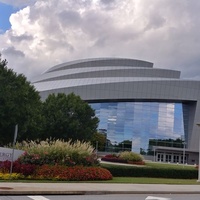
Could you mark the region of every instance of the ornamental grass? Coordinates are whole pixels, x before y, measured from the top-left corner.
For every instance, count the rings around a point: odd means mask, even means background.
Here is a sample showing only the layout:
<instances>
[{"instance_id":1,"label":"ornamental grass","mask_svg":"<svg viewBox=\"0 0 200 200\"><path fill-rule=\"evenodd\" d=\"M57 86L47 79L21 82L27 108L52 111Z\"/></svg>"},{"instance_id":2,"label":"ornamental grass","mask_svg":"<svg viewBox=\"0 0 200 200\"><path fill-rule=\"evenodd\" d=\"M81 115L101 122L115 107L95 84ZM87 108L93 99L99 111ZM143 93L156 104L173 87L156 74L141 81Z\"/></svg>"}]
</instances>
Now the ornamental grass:
<instances>
[{"instance_id":1,"label":"ornamental grass","mask_svg":"<svg viewBox=\"0 0 200 200\"><path fill-rule=\"evenodd\" d=\"M127 151L123 151L125 152L121 152L119 155L119 158L127 161L135 162L139 162L143 161L143 157L139 154L133 152Z\"/></svg>"},{"instance_id":2,"label":"ornamental grass","mask_svg":"<svg viewBox=\"0 0 200 200\"><path fill-rule=\"evenodd\" d=\"M78 141L72 142L71 140L67 141L57 139L57 140L46 139L45 141L25 141L16 144L16 148L30 153L37 154L42 154L46 153L55 155L64 156L65 156L66 152L67 154L71 154L72 152L76 152L80 154L86 155L93 154L91 153L95 150L94 149L89 142L83 142L76 140Z\"/></svg>"},{"instance_id":3,"label":"ornamental grass","mask_svg":"<svg viewBox=\"0 0 200 200\"><path fill-rule=\"evenodd\" d=\"M57 164L69 166L80 165L89 166L98 165L99 163L96 154L94 154L94 149L89 142L84 142L78 141L72 142L71 140L67 142L66 142L62 140L50 140L48 139L44 141L28 141L30 142L25 141L16 144L17 149L23 150L26 152L19 158L21 163L39 165L50 164L52 165Z\"/></svg>"}]
</instances>

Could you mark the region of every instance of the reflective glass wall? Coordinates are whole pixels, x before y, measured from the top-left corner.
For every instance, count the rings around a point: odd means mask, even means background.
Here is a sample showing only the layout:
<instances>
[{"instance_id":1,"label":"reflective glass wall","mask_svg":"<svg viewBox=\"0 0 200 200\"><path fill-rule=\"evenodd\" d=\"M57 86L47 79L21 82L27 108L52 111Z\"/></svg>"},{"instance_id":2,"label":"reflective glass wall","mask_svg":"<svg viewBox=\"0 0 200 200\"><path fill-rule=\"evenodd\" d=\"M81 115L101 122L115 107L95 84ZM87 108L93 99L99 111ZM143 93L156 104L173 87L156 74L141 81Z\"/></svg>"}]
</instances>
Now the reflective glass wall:
<instances>
[{"instance_id":1,"label":"reflective glass wall","mask_svg":"<svg viewBox=\"0 0 200 200\"><path fill-rule=\"evenodd\" d=\"M184 131L183 118L183 109L181 103L171 103L149 102L110 102L108 103L90 103L91 107L95 110L97 116L100 120L98 130L107 136L107 140L105 150L110 151L119 149L122 150L131 150L143 154L152 154L152 146L161 146L183 148L183 141L185 137Z\"/></svg>"}]
</instances>

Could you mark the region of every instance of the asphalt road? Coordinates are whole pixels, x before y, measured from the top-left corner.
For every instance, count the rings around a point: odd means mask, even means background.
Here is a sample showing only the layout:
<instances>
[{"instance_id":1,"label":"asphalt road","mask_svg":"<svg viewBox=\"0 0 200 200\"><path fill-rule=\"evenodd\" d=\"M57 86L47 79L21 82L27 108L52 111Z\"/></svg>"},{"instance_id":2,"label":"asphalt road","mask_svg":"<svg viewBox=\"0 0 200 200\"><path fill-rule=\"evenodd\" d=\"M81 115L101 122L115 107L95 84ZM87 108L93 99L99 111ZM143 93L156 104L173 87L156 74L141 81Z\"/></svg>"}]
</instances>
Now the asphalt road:
<instances>
[{"instance_id":1,"label":"asphalt road","mask_svg":"<svg viewBox=\"0 0 200 200\"><path fill-rule=\"evenodd\" d=\"M0 200L95 200L93 199L98 200L130 200L198 200L200 199L200 195L198 194L162 194L158 195L148 194L128 194L118 195L120 194L116 195L71 195L62 195L42 196L0 196Z\"/></svg>"}]
</instances>

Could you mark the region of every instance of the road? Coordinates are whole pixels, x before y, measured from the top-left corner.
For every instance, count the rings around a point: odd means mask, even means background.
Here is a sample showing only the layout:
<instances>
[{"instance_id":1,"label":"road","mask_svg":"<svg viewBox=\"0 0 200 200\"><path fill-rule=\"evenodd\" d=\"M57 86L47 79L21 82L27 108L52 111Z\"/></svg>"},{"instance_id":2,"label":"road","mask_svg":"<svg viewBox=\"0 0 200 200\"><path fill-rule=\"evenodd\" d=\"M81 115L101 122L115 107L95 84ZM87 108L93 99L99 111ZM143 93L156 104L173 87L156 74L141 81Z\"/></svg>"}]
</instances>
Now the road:
<instances>
[{"instance_id":1,"label":"road","mask_svg":"<svg viewBox=\"0 0 200 200\"><path fill-rule=\"evenodd\" d=\"M198 200L200 199L200 195L198 194L162 194L158 195L152 194L121 194L115 195L80 195L79 196L75 195L54 195L48 196L50 195L44 196L0 196L0 200L95 200L123 200L169 200Z\"/></svg>"}]
</instances>

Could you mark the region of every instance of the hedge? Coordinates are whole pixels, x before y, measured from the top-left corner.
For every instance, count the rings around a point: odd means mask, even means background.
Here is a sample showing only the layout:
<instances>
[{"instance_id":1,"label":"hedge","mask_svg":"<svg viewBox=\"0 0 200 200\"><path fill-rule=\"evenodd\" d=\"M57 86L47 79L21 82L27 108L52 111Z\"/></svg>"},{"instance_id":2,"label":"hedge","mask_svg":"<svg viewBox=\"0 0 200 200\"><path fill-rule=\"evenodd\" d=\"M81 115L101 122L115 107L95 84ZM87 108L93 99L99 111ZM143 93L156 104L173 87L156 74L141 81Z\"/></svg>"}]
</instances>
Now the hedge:
<instances>
[{"instance_id":1,"label":"hedge","mask_svg":"<svg viewBox=\"0 0 200 200\"><path fill-rule=\"evenodd\" d=\"M197 179L198 175L198 170L188 169L184 168L184 169L160 168L142 167L136 167L130 166L132 167L126 166L109 165L105 165L101 164L102 167L110 171L114 178L115 177L142 177L161 178L165 178L184 179Z\"/></svg>"}]
</instances>

